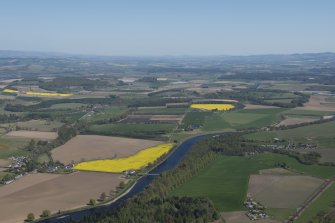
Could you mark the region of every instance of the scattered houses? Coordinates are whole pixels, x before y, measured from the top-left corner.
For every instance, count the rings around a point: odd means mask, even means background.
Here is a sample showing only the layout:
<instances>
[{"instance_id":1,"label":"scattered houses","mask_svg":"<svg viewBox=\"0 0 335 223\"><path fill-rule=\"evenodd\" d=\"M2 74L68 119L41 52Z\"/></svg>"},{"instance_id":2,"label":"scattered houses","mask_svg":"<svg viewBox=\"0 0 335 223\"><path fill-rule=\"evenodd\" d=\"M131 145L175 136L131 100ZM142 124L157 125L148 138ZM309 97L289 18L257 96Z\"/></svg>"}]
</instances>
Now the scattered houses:
<instances>
[{"instance_id":1,"label":"scattered houses","mask_svg":"<svg viewBox=\"0 0 335 223\"><path fill-rule=\"evenodd\" d=\"M248 197L246 202L244 202L244 206L248 209L248 212L246 214L250 220L255 220L268 218L269 217L265 212L265 207L263 206L259 203L253 200L252 198Z\"/></svg>"}]
</instances>

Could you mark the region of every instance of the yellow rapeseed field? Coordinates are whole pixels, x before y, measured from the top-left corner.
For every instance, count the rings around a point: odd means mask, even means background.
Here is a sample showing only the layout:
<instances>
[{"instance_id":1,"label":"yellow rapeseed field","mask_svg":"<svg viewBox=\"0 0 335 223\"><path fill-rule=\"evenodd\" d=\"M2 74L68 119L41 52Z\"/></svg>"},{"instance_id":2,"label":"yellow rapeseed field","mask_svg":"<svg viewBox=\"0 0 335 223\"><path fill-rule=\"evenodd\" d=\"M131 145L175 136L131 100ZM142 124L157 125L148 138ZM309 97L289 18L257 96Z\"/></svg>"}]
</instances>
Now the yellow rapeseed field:
<instances>
[{"instance_id":1,"label":"yellow rapeseed field","mask_svg":"<svg viewBox=\"0 0 335 223\"><path fill-rule=\"evenodd\" d=\"M142 150L134 155L128 157L105 160L99 160L83 162L75 165L73 169L78 170L92 171L105 172L109 172L118 173L129 170L137 170L142 168L153 162L173 148L174 144L172 143L166 143L162 144Z\"/></svg>"},{"instance_id":2,"label":"yellow rapeseed field","mask_svg":"<svg viewBox=\"0 0 335 223\"><path fill-rule=\"evenodd\" d=\"M16 90L8 89L4 89L3 92L8 93L18 93L18 91Z\"/></svg>"},{"instance_id":3,"label":"yellow rapeseed field","mask_svg":"<svg viewBox=\"0 0 335 223\"><path fill-rule=\"evenodd\" d=\"M29 95L43 96L52 97L68 97L73 95L71 94L59 93L43 92L34 92L30 91L26 92L22 91L22 92L16 90L8 89L4 89L3 92L8 93L17 93Z\"/></svg>"},{"instance_id":4,"label":"yellow rapeseed field","mask_svg":"<svg viewBox=\"0 0 335 223\"><path fill-rule=\"evenodd\" d=\"M192 103L191 108L199 109L210 110L215 110L224 111L233 109L235 106L231 104L193 104Z\"/></svg>"},{"instance_id":5,"label":"yellow rapeseed field","mask_svg":"<svg viewBox=\"0 0 335 223\"><path fill-rule=\"evenodd\" d=\"M72 94L58 93L41 92L34 92L28 91L30 92L25 92L26 95L33 95L42 96L57 97L67 97L72 96Z\"/></svg>"}]
</instances>

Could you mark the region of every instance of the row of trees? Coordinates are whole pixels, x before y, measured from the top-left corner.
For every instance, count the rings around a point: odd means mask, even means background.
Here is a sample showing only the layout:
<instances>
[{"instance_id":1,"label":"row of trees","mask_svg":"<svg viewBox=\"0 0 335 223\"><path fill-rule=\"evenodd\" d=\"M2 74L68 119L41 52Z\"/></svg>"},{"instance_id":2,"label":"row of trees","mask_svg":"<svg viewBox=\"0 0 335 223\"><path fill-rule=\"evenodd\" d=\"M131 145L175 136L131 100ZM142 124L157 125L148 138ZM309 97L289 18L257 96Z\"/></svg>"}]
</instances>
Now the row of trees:
<instances>
[{"instance_id":1,"label":"row of trees","mask_svg":"<svg viewBox=\"0 0 335 223\"><path fill-rule=\"evenodd\" d=\"M100 87L105 86L106 86L106 82L105 82L98 80L93 80L82 77L58 77L50 81L39 81L39 87L46 90L62 92L70 90L73 86L81 87L86 90L93 90Z\"/></svg>"},{"instance_id":2,"label":"row of trees","mask_svg":"<svg viewBox=\"0 0 335 223\"><path fill-rule=\"evenodd\" d=\"M272 147L268 147L265 145L261 146L257 141L253 140L244 139L243 136L244 133L227 133L224 135L210 138L199 143L204 147L208 147L212 151L216 153L220 153L224 155L233 156L243 156L243 155L252 153L271 152L286 155L295 159L299 162L305 165L310 165L314 164L323 165L330 165L335 166L335 163L319 163L320 154L314 151L309 152L305 153L300 153L300 152L282 149L277 149Z\"/></svg>"},{"instance_id":3,"label":"row of trees","mask_svg":"<svg viewBox=\"0 0 335 223\"><path fill-rule=\"evenodd\" d=\"M65 99L49 100L43 101L37 104L30 105L28 106L20 104L7 103L5 107L5 110L13 112L24 112L35 111L39 109L46 108L48 108L55 104L66 103L81 103L90 105L95 104L99 104L103 105L108 104L121 102L120 101L119 97L107 97L105 98L89 98L69 99Z\"/></svg>"},{"instance_id":4,"label":"row of trees","mask_svg":"<svg viewBox=\"0 0 335 223\"><path fill-rule=\"evenodd\" d=\"M39 141L31 140L27 146L24 149L30 152L29 156L27 158L25 165L21 171L25 172L29 172L37 169L42 172L47 171L49 166L64 166L64 165L58 162L54 162L51 155L51 151L52 149L61 145L65 143L77 134L77 131L75 127L67 126L62 126L58 131L58 138L51 142L45 141ZM50 161L47 163L43 163L43 164L38 161L38 157L43 154L47 154L49 158Z\"/></svg>"},{"instance_id":5,"label":"row of trees","mask_svg":"<svg viewBox=\"0 0 335 223\"><path fill-rule=\"evenodd\" d=\"M29 222L33 222L35 220L35 216L34 213L29 213L27 216L26 220L24 221ZM42 215L41 213L40 217L44 218L52 216L51 215L51 211L49 210L43 210Z\"/></svg>"},{"instance_id":6,"label":"row of trees","mask_svg":"<svg viewBox=\"0 0 335 223\"><path fill-rule=\"evenodd\" d=\"M168 103L178 103L191 102L192 99L190 98L166 98L151 96L153 97L146 98L142 100L138 101L139 100L135 100L131 102L130 101L129 107L137 107L156 106L164 106Z\"/></svg>"},{"instance_id":7,"label":"row of trees","mask_svg":"<svg viewBox=\"0 0 335 223\"><path fill-rule=\"evenodd\" d=\"M81 220L81 222L92 223L100 223L119 222L124 223L135 222L178 222L182 223L187 222L211 222L219 218L219 214L215 209L211 201L207 198L175 197L171 197L170 194L174 189L188 180L211 162L217 157L215 153L200 144L194 146L177 168L171 171L163 173L162 175L158 177L142 192L125 202L115 210L108 213L95 213Z\"/></svg>"},{"instance_id":8,"label":"row of trees","mask_svg":"<svg viewBox=\"0 0 335 223\"><path fill-rule=\"evenodd\" d=\"M13 122L17 122L22 120L22 117L15 114L1 114L0 117L0 123L6 123Z\"/></svg>"},{"instance_id":9,"label":"row of trees","mask_svg":"<svg viewBox=\"0 0 335 223\"><path fill-rule=\"evenodd\" d=\"M208 98L216 99L223 98L236 100L243 101L247 101L251 102L255 104L273 106L288 108L293 108L298 106L302 106L303 104L309 100L309 95L304 94L299 92L293 92L296 97L289 102L276 102L266 101L269 99L274 99L271 97L266 97L266 95L274 94L289 93L288 91L279 90L275 90L271 89L272 90L265 89L247 88L249 89L244 89L237 91L223 91L212 93L206 94L205 97ZM285 98L280 98L283 99Z\"/></svg>"}]
</instances>

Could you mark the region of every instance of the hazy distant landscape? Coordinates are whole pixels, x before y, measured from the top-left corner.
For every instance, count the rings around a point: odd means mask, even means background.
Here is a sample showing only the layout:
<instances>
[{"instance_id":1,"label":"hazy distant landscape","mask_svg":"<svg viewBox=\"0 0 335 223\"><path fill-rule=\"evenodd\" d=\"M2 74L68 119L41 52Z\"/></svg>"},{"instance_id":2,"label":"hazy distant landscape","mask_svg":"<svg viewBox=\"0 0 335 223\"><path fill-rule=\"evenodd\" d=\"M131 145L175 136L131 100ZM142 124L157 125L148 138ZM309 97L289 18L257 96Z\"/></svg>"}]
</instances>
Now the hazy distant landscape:
<instances>
[{"instance_id":1,"label":"hazy distant landscape","mask_svg":"<svg viewBox=\"0 0 335 223\"><path fill-rule=\"evenodd\" d=\"M335 28L335 2L331 0L285 0L277 1L259 0L157 1L153 0L135 1L82 0L34 1L17 0L0 2L0 223L272 223L335 223Z\"/></svg>"},{"instance_id":2,"label":"hazy distant landscape","mask_svg":"<svg viewBox=\"0 0 335 223\"><path fill-rule=\"evenodd\" d=\"M320 211L332 213L333 182L335 173L335 139L333 133L335 126L335 53L249 56L185 57L101 57L1 51L0 58L1 111L0 164L0 199L9 205L0 210L4 222L17 222L32 217L58 215L77 208L83 209L107 204L128 191L148 172L174 152L183 141L197 135L211 133L226 133L218 136L210 136L196 144L175 169L159 176L143 192L124 202L123 206L111 213L103 216L91 216L84 222L120 221L120 213L127 213L127 219L140 214L147 223L155 219L178 218L180 212L202 209L197 218L205 221L248 222L254 219L264 222L279 222L286 220L301 222L314 219ZM113 160L115 167L106 166L105 173L89 172L108 161ZM190 201L193 206L179 206L178 212L170 213L167 205L181 205ZM162 156L154 156L168 143L175 145ZM152 217L148 214L160 207L163 212ZM141 157L140 152L152 156L150 163ZM193 221L194 215L183 215L182 219ZM128 163L127 159L142 163L138 166ZM121 164L127 171L117 172ZM161 203L152 207L158 198Z\"/></svg>"}]
</instances>

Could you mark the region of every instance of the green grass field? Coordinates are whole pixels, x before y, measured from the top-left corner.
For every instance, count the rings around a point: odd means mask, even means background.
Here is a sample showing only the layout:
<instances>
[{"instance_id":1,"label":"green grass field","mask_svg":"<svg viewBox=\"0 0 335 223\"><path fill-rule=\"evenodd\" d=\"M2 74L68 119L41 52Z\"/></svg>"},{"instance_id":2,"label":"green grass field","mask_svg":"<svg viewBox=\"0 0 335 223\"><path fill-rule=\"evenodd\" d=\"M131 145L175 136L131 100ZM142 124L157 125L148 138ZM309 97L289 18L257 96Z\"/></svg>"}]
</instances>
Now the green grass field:
<instances>
[{"instance_id":1,"label":"green grass field","mask_svg":"<svg viewBox=\"0 0 335 223\"><path fill-rule=\"evenodd\" d=\"M327 111L317 111L305 110L293 109L289 109L285 111L284 110L283 114L297 117L312 116L316 116L318 117L326 115L330 115L334 113L335 112Z\"/></svg>"},{"instance_id":2,"label":"green grass field","mask_svg":"<svg viewBox=\"0 0 335 223\"><path fill-rule=\"evenodd\" d=\"M204 124L206 117L208 117L214 114L213 112L188 112L185 116L182 123L187 126L190 125L197 125L202 126Z\"/></svg>"},{"instance_id":3,"label":"green grass field","mask_svg":"<svg viewBox=\"0 0 335 223\"><path fill-rule=\"evenodd\" d=\"M284 208L268 208L267 210L266 208L266 213L272 217L273 218L280 221L284 221L284 220L288 219L289 216L293 213L294 213L294 209Z\"/></svg>"},{"instance_id":4,"label":"green grass field","mask_svg":"<svg viewBox=\"0 0 335 223\"><path fill-rule=\"evenodd\" d=\"M328 210L333 204L335 200L335 185L334 182L330 188L329 188L308 207L296 221L293 222L298 223L304 223L309 222L317 215L319 211ZM317 222L319 221L315 221L315 223Z\"/></svg>"},{"instance_id":5,"label":"green grass field","mask_svg":"<svg viewBox=\"0 0 335 223\"><path fill-rule=\"evenodd\" d=\"M85 120L86 119L91 122L95 122L97 121L104 120L112 118L118 117L128 111L128 108L125 106L112 106L107 108L106 108L89 116L85 116Z\"/></svg>"},{"instance_id":6,"label":"green grass field","mask_svg":"<svg viewBox=\"0 0 335 223\"><path fill-rule=\"evenodd\" d=\"M249 176L252 174L257 174L259 170L271 168L275 167L275 164L279 162L284 162L291 168L299 172L305 173L305 174L324 178L328 178L335 175L335 167L331 167L312 165L305 165L301 164L296 160L287 156L278 154L266 153L248 157L224 156L220 156L211 164L204 169L196 176L192 178L186 183L177 188L171 195L184 196L208 196L214 203L214 204L219 211L232 211L243 210L243 203L246 198Z\"/></svg>"},{"instance_id":7,"label":"green grass field","mask_svg":"<svg viewBox=\"0 0 335 223\"><path fill-rule=\"evenodd\" d=\"M30 140L28 139L14 138L3 136L1 136L0 139L0 159L4 159L8 158L12 156L17 156L26 155L29 153L26 151L22 150L29 142Z\"/></svg>"},{"instance_id":8,"label":"green grass field","mask_svg":"<svg viewBox=\"0 0 335 223\"><path fill-rule=\"evenodd\" d=\"M57 131L57 129L61 127L64 123L62 123L58 121L51 121L39 119L37 120L33 120L21 122L14 123L2 124L0 126L13 127L17 126L21 128L22 129L32 130L39 131Z\"/></svg>"},{"instance_id":9,"label":"green grass field","mask_svg":"<svg viewBox=\"0 0 335 223\"><path fill-rule=\"evenodd\" d=\"M226 112L188 112L184 118L183 123L187 125L197 125L202 126L202 130L207 131L221 131L227 129L236 129L238 130L252 128L259 128L269 126L279 122L281 120L281 116L284 115L295 117L311 117L316 119L324 115L328 115L332 113L327 112L323 112L303 110L298 110L282 108L273 108L269 109L250 109L238 110ZM268 133L269 138L277 137L272 134L273 133ZM309 128L304 132L300 134L302 135L309 131ZM292 135L289 132L288 135Z\"/></svg>"},{"instance_id":10,"label":"green grass field","mask_svg":"<svg viewBox=\"0 0 335 223\"><path fill-rule=\"evenodd\" d=\"M38 162L41 163L41 164L46 162L46 163L50 161L50 160L49 156L45 153L41 154L38 158Z\"/></svg>"},{"instance_id":11,"label":"green grass field","mask_svg":"<svg viewBox=\"0 0 335 223\"><path fill-rule=\"evenodd\" d=\"M280 114L288 109L276 108L271 109L253 109L239 110L227 112L220 112L214 113L210 116L206 117L203 128L203 130L208 131L215 131L225 129L225 128L230 129L241 129L254 128L258 128L271 125L280 120Z\"/></svg>"},{"instance_id":12,"label":"green grass field","mask_svg":"<svg viewBox=\"0 0 335 223\"><path fill-rule=\"evenodd\" d=\"M307 140L315 142L322 148L328 148L334 146L335 139L334 138L335 121L330 121L332 122L328 122L320 124L315 124L296 128L285 130L281 130L265 132L258 132L249 134L245 136L246 138L259 140L270 141L275 137L297 141L308 142Z\"/></svg>"}]
</instances>

